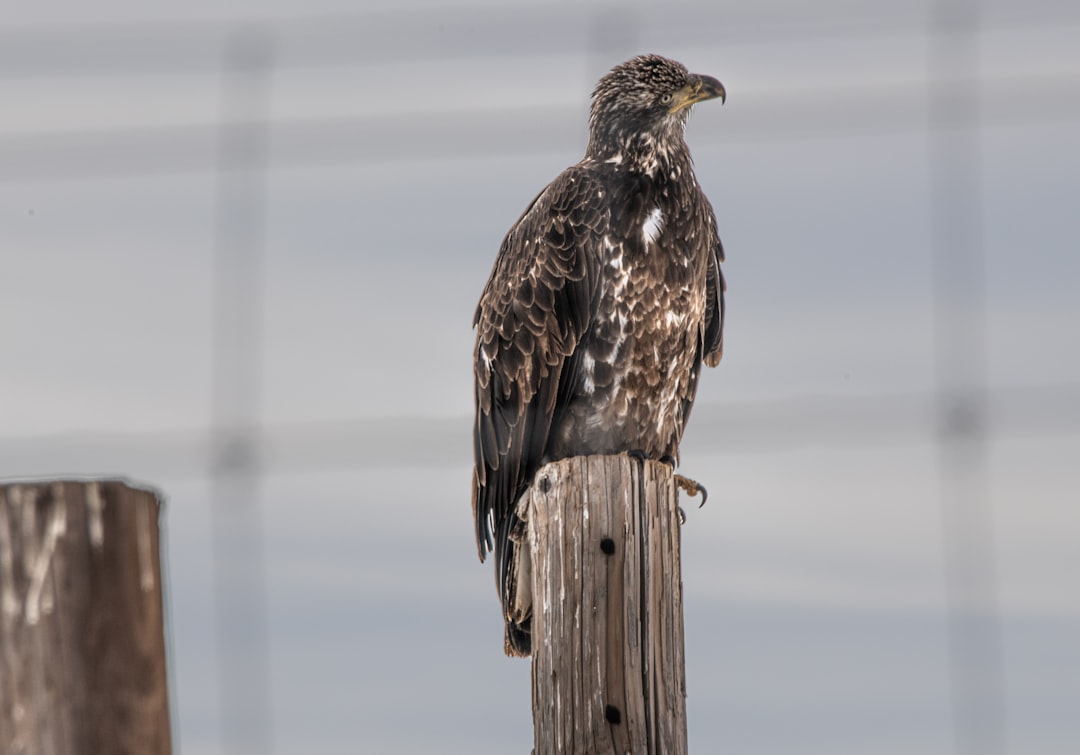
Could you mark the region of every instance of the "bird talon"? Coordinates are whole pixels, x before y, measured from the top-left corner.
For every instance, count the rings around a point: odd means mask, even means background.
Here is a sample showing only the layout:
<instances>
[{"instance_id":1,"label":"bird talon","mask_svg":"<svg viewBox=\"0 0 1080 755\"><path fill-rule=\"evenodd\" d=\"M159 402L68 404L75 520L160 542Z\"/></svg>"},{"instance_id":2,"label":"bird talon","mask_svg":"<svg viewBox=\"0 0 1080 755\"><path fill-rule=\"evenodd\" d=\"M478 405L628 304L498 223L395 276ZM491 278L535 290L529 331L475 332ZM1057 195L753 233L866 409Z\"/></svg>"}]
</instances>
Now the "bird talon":
<instances>
[{"instance_id":1,"label":"bird talon","mask_svg":"<svg viewBox=\"0 0 1080 755\"><path fill-rule=\"evenodd\" d=\"M696 481L679 474L674 474L675 485L685 491L689 496L694 497L700 493L702 500L699 508L703 507L708 497L707 489L702 485Z\"/></svg>"}]
</instances>

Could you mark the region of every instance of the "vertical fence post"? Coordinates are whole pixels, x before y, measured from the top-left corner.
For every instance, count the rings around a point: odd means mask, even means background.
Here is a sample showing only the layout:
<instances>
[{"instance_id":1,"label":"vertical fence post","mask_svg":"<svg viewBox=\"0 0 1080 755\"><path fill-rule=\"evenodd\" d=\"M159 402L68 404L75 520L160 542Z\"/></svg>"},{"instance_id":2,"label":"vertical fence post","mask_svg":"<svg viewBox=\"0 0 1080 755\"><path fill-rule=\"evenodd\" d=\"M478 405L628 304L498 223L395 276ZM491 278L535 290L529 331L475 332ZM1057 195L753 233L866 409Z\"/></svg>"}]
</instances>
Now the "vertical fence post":
<instances>
[{"instance_id":1,"label":"vertical fence post","mask_svg":"<svg viewBox=\"0 0 1080 755\"><path fill-rule=\"evenodd\" d=\"M166 673L159 537L160 500L152 491L131 487L119 481L20 483L0 485L0 752L31 755L168 755L171 751Z\"/></svg>"}]
</instances>

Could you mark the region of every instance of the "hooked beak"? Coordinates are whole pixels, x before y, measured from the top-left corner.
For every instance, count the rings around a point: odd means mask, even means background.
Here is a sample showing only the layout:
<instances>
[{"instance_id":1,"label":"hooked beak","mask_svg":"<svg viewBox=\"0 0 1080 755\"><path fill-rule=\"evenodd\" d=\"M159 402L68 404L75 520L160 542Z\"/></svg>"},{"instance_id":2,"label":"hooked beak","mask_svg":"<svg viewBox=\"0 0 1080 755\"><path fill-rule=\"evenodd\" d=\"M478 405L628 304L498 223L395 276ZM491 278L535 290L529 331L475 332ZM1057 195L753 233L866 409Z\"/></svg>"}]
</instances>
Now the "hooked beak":
<instances>
[{"instance_id":1,"label":"hooked beak","mask_svg":"<svg viewBox=\"0 0 1080 755\"><path fill-rule=\"evenodd\" d=\"M669 112L674 113L689 107L698 102L710 99L720 98L722 103L726 101L726 92L721 82L710 76L695 74L691 74L688 84L675 93Z\"/></svg>"}]
</instances>

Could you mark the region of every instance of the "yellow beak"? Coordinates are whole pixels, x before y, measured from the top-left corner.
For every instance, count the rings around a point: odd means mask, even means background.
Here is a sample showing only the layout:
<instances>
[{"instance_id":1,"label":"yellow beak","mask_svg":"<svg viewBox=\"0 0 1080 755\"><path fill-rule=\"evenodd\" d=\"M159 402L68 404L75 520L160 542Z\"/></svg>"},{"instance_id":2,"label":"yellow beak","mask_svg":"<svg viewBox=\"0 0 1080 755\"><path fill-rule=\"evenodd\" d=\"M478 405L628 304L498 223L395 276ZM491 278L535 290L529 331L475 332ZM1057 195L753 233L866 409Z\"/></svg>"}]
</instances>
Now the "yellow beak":
<instances>
[{"instance_id":1,"label":"yellow beak","mask_svg":"<svg viewBox=\"0 0 1080 755\"><path fill-rule=\"evenodd\" d=\"M715 78L704 75L692 74L687 85L682 88L675 93L670 108L670 112L674 113L685 108L689 107L698 102L719 97L723 103L726 99L726 92L722 84Z\"/></svg>"}]
</instances>

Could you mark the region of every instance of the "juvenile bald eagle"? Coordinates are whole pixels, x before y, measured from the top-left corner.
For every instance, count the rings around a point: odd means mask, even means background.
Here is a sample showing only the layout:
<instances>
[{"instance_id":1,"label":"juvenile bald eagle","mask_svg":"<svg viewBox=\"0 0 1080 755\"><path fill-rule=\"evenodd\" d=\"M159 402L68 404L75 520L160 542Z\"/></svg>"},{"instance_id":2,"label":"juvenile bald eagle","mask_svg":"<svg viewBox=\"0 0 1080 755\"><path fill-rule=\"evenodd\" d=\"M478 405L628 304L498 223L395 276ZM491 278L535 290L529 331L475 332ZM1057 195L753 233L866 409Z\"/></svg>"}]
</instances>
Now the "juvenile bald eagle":
<instances>
[{"instance_id":1,"label":"juvenile bald eagle","mask_svg":"<svg viewBox=\"0 0 1080 755\"><path fill-rule=\"evenodd\" d=\"M726 95L722 84L712 77L689 73L682 64L656 55L642 55L617 66L601 79L593 92L587 152L582 160L559 175L530 204L505 237L476 311L473 508L480 559L494 549L497 585L505 621L505 652L522 657L531 653L527 546L514 551L525 535L518 505L539 467L551 461L577 455L630 453L674 462L695 393L702 363L715 367L721 358L724 309L723 253L712 208L697 182L683 132L693 104Z\"/></svg>"}]
</instances>

